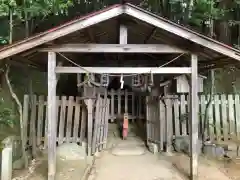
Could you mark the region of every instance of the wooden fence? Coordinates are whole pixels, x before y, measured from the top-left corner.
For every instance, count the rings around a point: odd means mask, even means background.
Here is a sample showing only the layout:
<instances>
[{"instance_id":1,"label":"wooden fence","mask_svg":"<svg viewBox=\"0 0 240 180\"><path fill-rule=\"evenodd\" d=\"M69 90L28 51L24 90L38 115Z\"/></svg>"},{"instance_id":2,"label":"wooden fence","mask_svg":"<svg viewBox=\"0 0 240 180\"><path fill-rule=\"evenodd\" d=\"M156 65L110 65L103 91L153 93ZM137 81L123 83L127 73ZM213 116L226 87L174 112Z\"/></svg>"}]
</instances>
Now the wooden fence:
<instances>
[{"instance_id":1,"label":"wooden fence","mask_svg":"<svg viewBox=\"0 0 240 180\"><path fill-rule=\"evenodd\" d=\"M97 98L95 112L95 116L93 122L93 139L91 152L92 152L93 155L96 151L100 152L103 149L107 147L108 126L109 114L109 105L110 103L106 93L103 97L99 94L98 93Z\"/></svg>"},{"instance_id":2,"label":"wooden fence","mask_svg":"<svg viewBox=\"0 0 240 180\"><path fill-rule=\"evenodd\" d=\"M57 125L57 143L61 144L64 142L75 142L80 143L84 140L86 131L86 126L87 110L85 105L83 101L80 97L75 97L71 96L67 97L63 96L61 97L57 97L57 120L58 124ZM24 145L27 146L27 145L32 147L33 156L36 155L37 149L41 146L46 149L47 145L47 124L48 126L47 119L47 104L46 97L33 95L30 103L30 96L25 94L24 99L23 113L24 129L24 134L25 140Z\"/></svg>"},{"instance_id":3,"label":"wooden fence","mask_svg":"<svg viewBox=\"0 0 240 180\"><path fill-rule=\"evenodd\" d=\"M88 137L88 148L92 147L91 152L99 149L99 145L101 143L100 149L105 144L101 144L106 141L105 136L100 140L95 137L100 131L100 136L102 136L103 129L103 125L106 125L105 120L101 119L102 118L106 118L112 122L118 117L126 112L129 114L129 119L138 119L143 118L144 108L142 108L145 100L142 95L126 91L115 91L107 92L106 90L102 93L98 93L101 98L106 99L103 101L98 98L92 101L91 107L87 107L85 100L87 98L68 96L70 97L65 96L57 97L57 145L61 144L65 142L75 142L81 144L86 137ZM33 95L30 99L30 95L25 95L24 98L23 112L24 126L24 133L25 141L23 145L32 147L33 156L36 156L37 148L47 148L47 124L47 97ZM102 109L104 102L109 107ZM95 131L97 127L102 127L96 131ZM100 118L96 121L93 119ZM93 143L98 143L95 145L91 144ZM90 115L88 111L91 111Z\"/></svg>"},{"instance_id":4,"label":"wooden fence","mask_svg":"<svg viewBox=\"0 0 240 180\"><path fill-rule=\"evenodd\" d=\"M161 149L162 151L165 144L167 148L170 148L173 136L184 135L189 134L189 121L188 117L189 107L189 96L186 94L180 94L182 95L167 96L160 100L159 97L147 97L147 141L159 144L160 151ZM218 94L213 96L207 95L199 95L199 134L203 133L204 120L207 115L207 125L205 130L205 134L212 140L226 141L233 137L240 139L240 99L238 94L233 95L231 94L228 95L224 94ZM207 106L208 106L206 115L205 111Z\"/></svg>"}]
</instances>

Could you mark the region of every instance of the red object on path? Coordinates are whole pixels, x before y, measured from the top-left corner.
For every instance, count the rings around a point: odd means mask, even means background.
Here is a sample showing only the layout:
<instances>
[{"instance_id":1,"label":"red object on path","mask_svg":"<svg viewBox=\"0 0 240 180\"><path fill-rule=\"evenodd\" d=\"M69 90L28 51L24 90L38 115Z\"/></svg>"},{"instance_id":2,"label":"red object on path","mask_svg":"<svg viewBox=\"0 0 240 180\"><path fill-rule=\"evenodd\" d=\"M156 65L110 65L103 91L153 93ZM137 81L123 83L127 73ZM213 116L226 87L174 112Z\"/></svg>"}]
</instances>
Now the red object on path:
<instances>
[{"instance_id":1,"label":"red object on path","mask_svg":"<svg viewBox=\"0 0 240 180\"><path fill-rule=\"evenodd\" d=\"M123 139L126 139L128 134L128 114L126 113L125 112L123 122L122 135Z\"/></svg>"}]
</instances>

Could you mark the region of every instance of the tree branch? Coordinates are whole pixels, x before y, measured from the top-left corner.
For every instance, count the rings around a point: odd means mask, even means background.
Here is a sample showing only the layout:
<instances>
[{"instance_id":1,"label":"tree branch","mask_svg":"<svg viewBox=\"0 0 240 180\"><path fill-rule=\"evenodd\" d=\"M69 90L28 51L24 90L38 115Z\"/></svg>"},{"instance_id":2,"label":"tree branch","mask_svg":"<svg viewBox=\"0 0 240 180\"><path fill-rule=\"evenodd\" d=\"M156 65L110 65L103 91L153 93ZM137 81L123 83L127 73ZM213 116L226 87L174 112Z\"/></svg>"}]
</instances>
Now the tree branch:
<instances>
[{"instance_id":1,"label":"tree branch","mask_svg":"<svg viewBox=\"0 0 240 180\"><path fill-rule=\"evenodd\" d=\"M23 116L22 105L19 99L16 94L13 90L11 83L9 79L9 73L10 69L9 65L6 65L5 77L10 93L12 97L16 103L18 107L18 110L20 118L20 128L21 140L22 150L22 154L24 162L25 167L26 169L28 165L28 161L25 149L25 144L24 144L26 141L23 133L24 129L23 124Z\"/></svg>"}]
</instances>

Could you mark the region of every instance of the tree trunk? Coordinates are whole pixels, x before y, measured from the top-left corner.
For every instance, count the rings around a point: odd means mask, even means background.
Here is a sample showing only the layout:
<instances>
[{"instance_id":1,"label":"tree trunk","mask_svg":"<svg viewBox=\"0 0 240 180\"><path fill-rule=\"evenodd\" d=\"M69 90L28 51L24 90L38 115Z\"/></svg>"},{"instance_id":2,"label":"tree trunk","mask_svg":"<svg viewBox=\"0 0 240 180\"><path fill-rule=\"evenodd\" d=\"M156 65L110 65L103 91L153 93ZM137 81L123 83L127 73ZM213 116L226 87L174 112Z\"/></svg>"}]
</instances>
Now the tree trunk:
<instances>
[{"instance_id":1,"label":"tree trunk","mask_svg":"<svg viewBox=\"0 0 240 180\"><path fill-rule=\"evenodd\" d=\"M226 12L223 18L222 17L222 21L220 22L218 27L219 31L219 39L220 41L225 43L227 44L231 44L231 29L230 29L228 21L230 13ZM224 10L228 10L230 5L228 0L222 0L224 1L220 1L219 8Z\"/></svg>"}]
</instances>

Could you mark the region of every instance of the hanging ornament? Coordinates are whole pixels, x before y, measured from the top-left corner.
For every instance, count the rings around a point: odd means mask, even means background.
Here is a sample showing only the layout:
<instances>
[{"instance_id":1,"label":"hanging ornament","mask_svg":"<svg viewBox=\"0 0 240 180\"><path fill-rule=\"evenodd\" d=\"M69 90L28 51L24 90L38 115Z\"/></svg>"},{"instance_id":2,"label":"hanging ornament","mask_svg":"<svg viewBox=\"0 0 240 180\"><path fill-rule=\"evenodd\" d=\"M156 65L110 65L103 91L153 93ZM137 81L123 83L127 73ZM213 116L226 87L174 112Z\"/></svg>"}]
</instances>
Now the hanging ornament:
<instances>
[{"instance_id":1,"label":"hanging ornament","mask_svg":"<svg viewBox=\"0 0 240 180\"><path fill-rule=\"evenodd\" d=\"M121 75L120 80L120 84L121 84L120 88L123 89L124 84L123 75Z\"/></svg>"},{"instance_id":2,"label":"hanging ornament","mask_svg":"<svg viewBox=\"0 0 240 180\"><path fill-rule=\"evenodd\" d=\"M141 75L139 74L137 75L132 76L132 85L133 87L137 87L141 86L142 82L141 84Z\"/></svg>"},{"instance_id":3,"label":"hanging ornament","mask_svg":"<svg viewBox=\"0 0 240 180\"><path fill-rule=\"evenodd\" d=\"M101 74L101 77L100 82L101 86L106 87L109 85L109 75L107 74Z\"/></svg>"}]
</instances>

